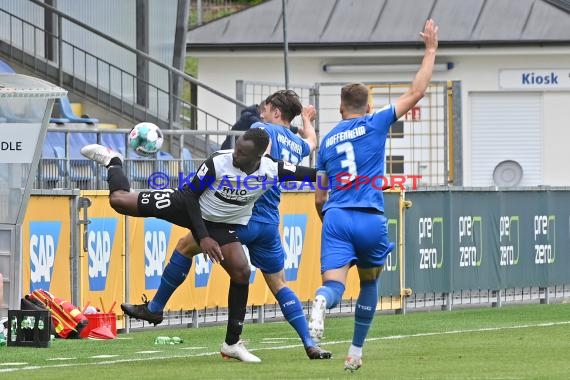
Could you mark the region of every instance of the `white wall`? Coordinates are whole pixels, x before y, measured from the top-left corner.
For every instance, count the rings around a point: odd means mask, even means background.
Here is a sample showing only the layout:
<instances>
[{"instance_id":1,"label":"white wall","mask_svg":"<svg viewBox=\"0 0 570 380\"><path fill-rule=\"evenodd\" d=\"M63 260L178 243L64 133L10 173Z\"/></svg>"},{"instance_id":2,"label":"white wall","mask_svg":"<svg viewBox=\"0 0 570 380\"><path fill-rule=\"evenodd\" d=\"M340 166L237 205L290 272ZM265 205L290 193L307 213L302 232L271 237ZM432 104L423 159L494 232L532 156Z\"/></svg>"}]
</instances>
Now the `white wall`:
<instances>
[{"instance_id":1,"label":"white wall","mask_svg":"<svg viewBox=\"0 0 570 380\"><path fill-rule=\"evenodd\" d=\"M570 93L566 92L564 93L548 93L544 94L544 106L543 110L544 122L544 131L543 135L544 149L543 167L545 184L553 186L566 186L570 185L570 170L567 169L570 162L570 149L568 145L570 141Z\"/></svg>"},{"instance_id":2,"label":"white wall","mask_svg":"<svg viewBox=\"0 0 570 380\"><path fill-rule=\"evenodd\" d=\"M499 69L570 69L570 47L507 48L440 49L437 62L454 62L454 70L442 73L434 73L433 81L456 80L462 81L463 155L464 184L469 186L471 178L470 168L471 146L468 138L471 134L469 96L470 92L485 92L502 91L499 86ZM335 74L323 72L322 67L325 63L382 61L420 64L423 50L403 50L399 51L357 51L353 52L331 51L301 52L289 51L290 84L311 85L317 82L390 81L412 81L414 73L368 74ZM284 83L283 57L281 52L220 52L195 54L199 59L199 79L232 97L236 95L235 80L277 82ZM570 139L570 91L541 91L543 95L543 165L545 185L560 186L570 186L570 171L564 169L570 160L570 150L567 146ZM230 104L221 104L218 98L200 92L199 97L199 106L230 122L235 120L235 107Z\"/></svg>"},{"instance_id":3,"label":"white wall","mask_svg":"<svg viewBox=\"0 0 570 380\"><path fill-rule=\"evenodd\" d=\"M547 69L564 68L570 70L570 62L561 54L564 50L548 49L545 53L538 49L532 52L522 50L510 56L494 55L497 51L490 51L485 55L481 54L457 57L453 62L457 62L454 75L462 82L463 136L463 157L467 162L471 156L471 144L467 137L471 135L470 110L469 94L474 92L505 91L499 88L499 69ZM567 141L570 141L570 128L564 128L570 125L570 91L533 90L543 94L543 114L542 118L543 152L543 175L544 185L557 186L570 186L570 172L563 170L562 164L570 158L570 153L567 147ZM470 162L464 163L464 183L468 185L471 179ZM570 49L565 49L568 55Z\"/></svg>"}]
</instances>

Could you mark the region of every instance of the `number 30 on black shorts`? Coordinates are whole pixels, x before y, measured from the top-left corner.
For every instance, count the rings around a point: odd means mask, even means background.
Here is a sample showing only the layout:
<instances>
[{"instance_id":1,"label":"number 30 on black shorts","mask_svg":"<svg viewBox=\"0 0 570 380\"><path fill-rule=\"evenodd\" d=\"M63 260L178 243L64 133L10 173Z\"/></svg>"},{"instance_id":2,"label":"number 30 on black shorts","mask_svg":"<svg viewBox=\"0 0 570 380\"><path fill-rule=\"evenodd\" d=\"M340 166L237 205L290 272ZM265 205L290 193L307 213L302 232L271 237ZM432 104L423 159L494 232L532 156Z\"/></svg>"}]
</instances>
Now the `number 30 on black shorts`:
<instances>
[{"instance_id":1,"label":"number 30 on black shorts","mask_svg":"<svg viewBox=\"0 0 570 380\"><path fill-rule=\"evenodd\" d=\"M185 196L181 191L170 189L163 189L165 190L147 191L143 191L139 193L138 200L138 210L141 217L155 217L166 220L184 227L188 225L189 221L186 204L183 197Z\"/></svg>"}]
</instances>

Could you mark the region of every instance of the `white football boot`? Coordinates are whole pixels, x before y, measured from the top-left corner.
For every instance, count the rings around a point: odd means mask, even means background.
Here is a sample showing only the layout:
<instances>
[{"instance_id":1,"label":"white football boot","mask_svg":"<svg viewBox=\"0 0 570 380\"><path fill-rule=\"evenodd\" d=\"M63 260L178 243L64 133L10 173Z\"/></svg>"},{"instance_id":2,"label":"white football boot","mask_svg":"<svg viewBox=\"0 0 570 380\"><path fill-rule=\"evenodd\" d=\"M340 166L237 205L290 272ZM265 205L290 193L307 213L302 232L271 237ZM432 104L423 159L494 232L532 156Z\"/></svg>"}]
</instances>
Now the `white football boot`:
<instances>
[{"instance_id":1,"label":"white football boot","mask_svg":"<svg viewBox=\"0 0 570 380\"><path fill-rule=\"evenodd\" d=\"M326 308L326 301L324 297L318 294L313 302L311 313L309 320L309 333L311 337L315 343L319 343L322 339L324 335L324 323Z\"/></svg>"},{"instance_id":2,"label":"white football boot","mask_svg":"<svg viewBox=\"0 0 570 380\"><path fill-rule=\"evenodd\" d=\"M82 155L104 166L108 166L112 158L116 157L123 161L123 156L119 153L112 150L111 149L99 144L90 144L82 147L80 151Z\"/></svg>"},{"instance_id":3,"label":"white football boot","mask_svg":"<svg viewBox=\"0 0 570 380\"><path fill-rule=\"evenodd\" d=\"M359 369L362 365L362 360L360 357L354 356L350 356L346 358L344 366L344 369L351 372L354 372Z\"/></svg>"},{"instance_id":4,"label":"white football boot","mask_svg":"<svg viewBox=\"0 0 570 380\"><path fill-rule=\"evenodd\" d=\"M226 359L233 358L245 362L253 363L257 363L261 362L261 359L249 352L245 347L243 341L239 340L236 344L228 345L225 341L222 345L220 352L222 356Z\"/></svg>"}]
</instances>

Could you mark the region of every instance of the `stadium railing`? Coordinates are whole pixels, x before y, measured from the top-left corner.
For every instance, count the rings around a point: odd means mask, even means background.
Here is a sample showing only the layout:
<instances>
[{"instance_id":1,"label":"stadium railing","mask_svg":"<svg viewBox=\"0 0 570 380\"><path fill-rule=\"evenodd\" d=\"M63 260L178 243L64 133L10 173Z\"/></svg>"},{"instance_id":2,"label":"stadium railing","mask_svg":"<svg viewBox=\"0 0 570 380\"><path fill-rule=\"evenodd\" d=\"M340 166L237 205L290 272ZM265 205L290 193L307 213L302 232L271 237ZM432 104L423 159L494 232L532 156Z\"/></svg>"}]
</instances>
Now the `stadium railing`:
<instances>
[{"instance_id":1,"label":"stadium railing","mask_svg":"<svg viewBox=\"0 0 570 380\"><path fill-rule=\"evenodd\" d=\"M39 171L34 184L34 189L71 189L94 190L107 189L107 170L91 161L84 158L80 153L80 149L87 144L99 143L121 153L124 157L126 172L132 182L133 189L148 189L148 177L155 172L164 173L168 178L168 187L173 188L179 186L180 178L187 178L206 157L219 148L218 141L222 141L227 134L238 135L244 132L191 131L187 130L163 130L165 137L163 148L155 157L151 158L139 156L127 146L127 137L129 130L123 129L98 129L91 127L65 127L50 127L47 134ZM188 147L187 141L193 142L201 141L203 145L196 148L196 152L192 152L192 144ZM189 139L194 136L200 136L200 139Z\"/></svg>"},{"instance_id":2,"label":"stadium railing","mask_svg":"<svg viewBox=\"0 0 570 380\"><path fill-rule=\"evenodd\" d=\"M221 103L228 103L236 106L236 115L247 105L211 87L190 75L120 41L41 1L30 0L30 5L35 11L19 14L10 13L5 9L0 9L0 21L9 26L0 31L0 52L39 76L62 86L131 122L150 121L166 129L180 128L190 129L204 128L210 130L229 131L234 121L223 120L207 110L201 109L190 98L186 89L191 88L191 93L196 93L200 89L215 97ZM79 46L73 42L75 36L70 30L93 40L98 40L111 51L118 53L106 61L96 49L100 45L86 46ZM47 29L44 25L40 25L32 19L36 11L43 12L53 17L54 30ZM133 57L155 75L130 69L126 69L123 60ZM73 121L73 115L67 111L60 118L67 119ZM50 56L46 58L48 46L54 49ZM46 37L37 39L36 35Z\"/></svg>"}]
</instances>

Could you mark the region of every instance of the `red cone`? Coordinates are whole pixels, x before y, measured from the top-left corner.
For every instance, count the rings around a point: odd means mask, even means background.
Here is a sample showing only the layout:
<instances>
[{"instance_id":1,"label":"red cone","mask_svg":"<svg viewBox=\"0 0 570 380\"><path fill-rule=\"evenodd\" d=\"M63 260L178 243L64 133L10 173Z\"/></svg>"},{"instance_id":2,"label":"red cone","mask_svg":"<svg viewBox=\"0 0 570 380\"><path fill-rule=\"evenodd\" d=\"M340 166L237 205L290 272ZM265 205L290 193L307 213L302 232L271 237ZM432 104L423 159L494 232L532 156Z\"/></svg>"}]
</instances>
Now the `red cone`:
<instances>
[{"instance_id":1,"label":"red cone","mask_svg":"<svg viewBox=\"0 0 570 380\"><path fill-rule=\"evenodd\" d=\"M99 340L113 339L116 337L108 326L101 326L91 330L89 333L88 338L93 339L101 339Z\"/></svg>"}]
</instances>

